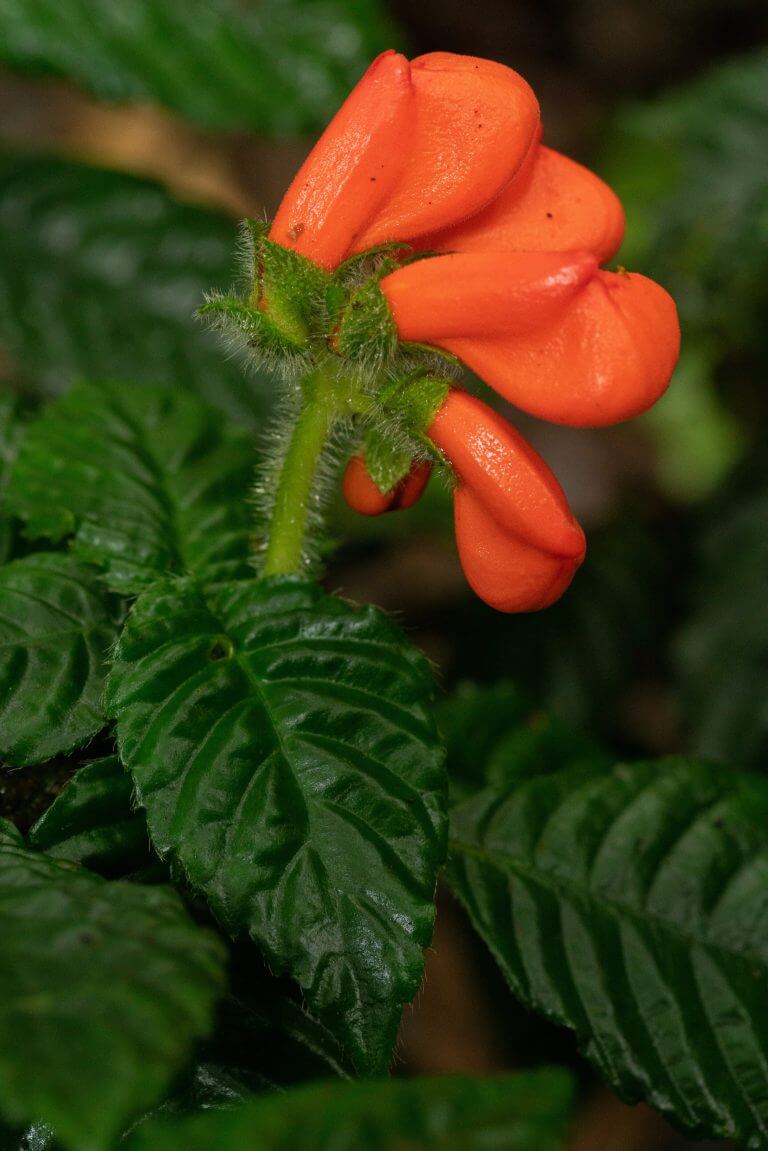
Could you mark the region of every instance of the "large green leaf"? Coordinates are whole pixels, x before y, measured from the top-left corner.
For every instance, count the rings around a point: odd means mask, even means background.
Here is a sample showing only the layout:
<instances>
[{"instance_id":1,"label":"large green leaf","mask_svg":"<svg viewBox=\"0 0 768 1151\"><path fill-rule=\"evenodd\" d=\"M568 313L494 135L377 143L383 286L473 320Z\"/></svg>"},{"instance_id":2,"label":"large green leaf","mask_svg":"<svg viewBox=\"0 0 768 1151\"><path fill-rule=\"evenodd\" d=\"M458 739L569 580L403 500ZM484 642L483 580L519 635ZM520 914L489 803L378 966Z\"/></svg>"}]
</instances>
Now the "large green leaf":
<instances>
[{"instance_id":1,"label":"large green leaf","mask_svg":"<svg viewBox=\"0 0 768 1151\"><path fill-rule=\"evenodd\" d=\"M229 288L233 275L236 226L201 209L174 202L158 184L50 158L0 158L0 342L22 378L52 394L81 379L163 382L196 392L245 421L256 421L265 410L267 390L263 379L244 369L193 317L208 288ZM70 6L60 11L66 21Z\"/></svg>"},{"instance_id":2,"label":"large green leaf","mask_svg":"<svg viewBox=\"0 0 768 1151\"><path fill-rule=\"evenodd\" d=\"M123 592L136 592L164 574L193 571L213 582L249 574L250 511L247 502L255 453L250 437L227 426L217 414L196 398L163 387L83 384L55 402L30 427L15 464L7 493L7 505L26 522L28 534L58 540L74 533L74 551L104 568L109 585Z\"/></svg>"},{"instance_id":3,"label":"large green leaf","mask_svg":"<svg viewBox=\"0 0 768 1151\"><path fill-rule=\"evenodd\" d=\"M688 738L697 752L764 770L768 753L768 709L766 685L768 669L768 613L765 608L768 579L768 467L762 447L733 478L732 482L704 511L697 529L693 576L686 599L688 614L674 649Z\"/></svg>"},{"instance_id":4,"label":"large green leaf","mask_svg":"<svg viewBox=\"0 0 768 1151\"><path fill-rule=\"evenodd\" d=\"M134 807L132 779L122 766L117 756L108 756L81 767L29 832L29 843L54 858L81 864L108 877L121 877L141 871L158 861L150 847L144 813Z\"/></svg>"},{"instance_id":5,"label":"large green leaf","mask_svg":"<svg viewBox=\"0 0 768 1151\"><path fill-rule=\"evenodd\" d=\"M0 824L0 1113L10 1125L43 1121L54 1128L60 1142L71 1151L107 1151L132 1117L155 1103L188 1056L192 1042L210 1028L214 1002L223 987L224 950L219 940L190 921L177 896L170 889L107 882L87 872L27 850L19 834L8 824Z\"/></svg>"},{"instance_id":6,"label":"large green leaf","mask_svg":"<svg viewBox=\"0 0 768 1151\"><path fill-rule=\"evenodd\" d=\"M60 6L44 0L0 0L0 58L12 67L39 72L50 72L75 80L105 100L156 101L208 126L233 129L251 129L261 133L293 135L324 126L373 55L392 45L393 31L378 0L187 0L180 6L160 0L69 0Z\"/></svg>"},{"instance_id":7,"label":"large green leaf","mask_svg":"<svg viewBox=\"0 0 768 1151\"><path fill-rule=\"evenodd\" d=\"M179 861L192 884L205 893L212 909L230 932L250 931L275 971L287 971L304 987L310 1009L338 1035L359 1071L385 1070L402 1005L416 993L423 971L422 949L431 938L435 880L444 852L445 773L431 710L432 679L429 667L392 622L373 608L358 609L298 579L237 582L204 595L191 579L154 587L137 601L119 643L108 689L108 710L116 720L120 755L133 774L155 848Z\"/></svg>"},{"instance_id":8,"label":"large green leaf","mask_svg":"<svg viewBox=\"0 0 768 1151\"><path fill-rule=\"evenodd\" d=\"M107 654L117 637L122 611L120 602L101 588L96 571L68 556L56 553L32 555L0 567L0 758L14 766L39 762L83 744L104 726L102 699Z\"/></svg>"},{"instance_id":9,"label":"large green leaf","mask_svg":"<svg viewBox=\"0 0 768 1151\"><path fill-rule=\"evenodd\" d=\"M519 998L554 1021L573 1027L583 1050L626 1100L645 1099L694 1133L736 1138L754 1149L765 1147L768 1136L768 1021L764 1009L768 977L768 781L693 761L671 759L653 763L621 764L610 770L587 764L522 781L504 791L488 788L458 808L453 819L449 879Z\"/></svg>"},{"instance_id":10,"label":"large green leaf","mask_svg":"<svg viewBox=\"0 0 768 1151\"><path fill-rule=\"evenodd\" d=\"M484 1079L449 1077L356 1084L315 1085L283 1095L270 1096L244 1107L201 1118L172 1123L155 1123L139 1128L128 1142L127 1151L240 1151L290 1151L307 1146L310 1131L312 1151L404 1151L408 1148L433 1151L560 1151L572 1102L572 1086L567 1072L552 1069Z\"/></svg>"}]
</instances>

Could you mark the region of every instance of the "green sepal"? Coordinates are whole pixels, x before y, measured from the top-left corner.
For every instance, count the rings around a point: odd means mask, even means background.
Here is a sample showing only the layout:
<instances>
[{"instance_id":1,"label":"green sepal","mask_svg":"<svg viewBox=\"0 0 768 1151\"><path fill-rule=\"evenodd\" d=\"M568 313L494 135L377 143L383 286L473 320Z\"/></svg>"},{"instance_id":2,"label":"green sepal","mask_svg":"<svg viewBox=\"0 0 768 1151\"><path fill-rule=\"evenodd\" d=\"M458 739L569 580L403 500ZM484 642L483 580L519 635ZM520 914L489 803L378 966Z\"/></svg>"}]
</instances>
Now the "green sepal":
<instances>
[{"instance_id":1,"label":"green sepal","mask_svg":"<svg viewBox=\"0 0 768 1151\"><path fill-rule=\"evenodd\" d=\"M390 384L380 397L380 401L385 410L396 418L406 431L420 436L424 434L445 402L453 383L449 378L431 374L412 373Z\"/></svg>"},{"instance_id":2,"label":"green sepal","mask_svg":"<svg viewBox=\"0 0 768 1151\"><path fill-rule=\"evenodd\" d=\"M269 240L266 235L266 225L257 221L246 221L246 236L253 255L252 283L248 304L265 314L287 342L296 348L303 347L313 334L315 317L323 302L330 275L311 260L290 249Z\"/></svg>"},{"instance_id":3,"label":"green sepal","mask_svg":"<svg viewBox=\"0 0 768 1151\"><path fill-rule=\"evenodd\" d=\"M385 495L390 492L408 475L413 463L413 453L396 442L387 434L377 427L373 427L367 432L364 442L364 456L368 473L380 491Z\"/></svg>"},{"instance_id":4,"label":"green sepal","mask_svg":"<svg viewBox=\"0 0 768 1151\"><path fill-rule=\"evenodd\" d=\"M301 355L307 348L307 338L296 339L280 328L269 315L257 308L251 306L234 297L226 296L212 296L196 313L214 329L234 337L239 342L245 342L249 349L269 358Z\"/></svg>"},{"instance_id":5,"label":"green sepal","mask_svg":"<svg viewBox=\"0 0 768 1151\"><path fill-rule=\"evenodd\" d=\"M332 348L339 355L362 363L379 362L392 358L396 350L398 338L394 320L385 296L381 289L377 279L371 279L349 295L346 303L339 315L332 337Z\"/></svg>"}]
</instances>

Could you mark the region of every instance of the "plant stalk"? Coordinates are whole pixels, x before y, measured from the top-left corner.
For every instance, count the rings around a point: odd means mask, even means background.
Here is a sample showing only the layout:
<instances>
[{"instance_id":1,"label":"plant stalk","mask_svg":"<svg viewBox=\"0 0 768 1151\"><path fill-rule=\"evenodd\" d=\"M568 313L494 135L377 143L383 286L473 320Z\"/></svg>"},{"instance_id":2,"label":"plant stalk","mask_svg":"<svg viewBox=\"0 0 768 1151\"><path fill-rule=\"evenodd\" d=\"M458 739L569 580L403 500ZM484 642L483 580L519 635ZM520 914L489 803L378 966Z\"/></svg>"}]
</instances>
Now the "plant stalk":
<instances>
[{"instance_id":1,"label":"plant stalk","mask_svg":"<svg viewBox=\"0 0 768 1151\"><path fill-rule=\"evenodd\" d=\"M295 574L303 569L304 551L314 486L321 457L342 406L338 381L320 367L304 379L303 386L303 407L293 427L288 448L281 465L268 533L268 539L262 571L263 576Z\"/></svg>"}]
</instances>

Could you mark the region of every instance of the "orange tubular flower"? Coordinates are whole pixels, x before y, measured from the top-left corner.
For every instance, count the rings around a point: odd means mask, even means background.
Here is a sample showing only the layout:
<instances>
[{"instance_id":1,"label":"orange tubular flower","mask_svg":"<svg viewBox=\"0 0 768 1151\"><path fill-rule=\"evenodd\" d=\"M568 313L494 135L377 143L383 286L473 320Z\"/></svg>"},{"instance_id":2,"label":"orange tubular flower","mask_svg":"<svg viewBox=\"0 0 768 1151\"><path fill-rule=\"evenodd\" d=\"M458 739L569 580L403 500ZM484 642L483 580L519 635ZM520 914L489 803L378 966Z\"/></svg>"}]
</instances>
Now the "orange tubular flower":
<instances>
[{"instance_id":1,"label":"orange tubular flower","mask_svg":"<svg viewBox=\"0 0 768 1151\"><path fill-rule=\"evenodd\" d=\"M485 60L437 52L410 61L391 51L377 58L335 117L290 186L270 230L270 238L330 270L349 257L386 243L411 248L388 265L379 285L400 341L436 346L454 354L505 398L530 414L569 426L602 426L633 417L654 403L667 387L680 348L675 304L661 287L640 275L602 270L600 264L616 255L624 234L624 215L617 197L597 176L542 144L538 103L526 82L509 68ZM426 431L450 462L458 480L455 501L457 541L466 576L481 596L502 611L530 610L553 602L567 586L584 555L584 538L547 466L502 418L454 389ZM352 461L343 485L348 501L367 515L406 505L421 494L419 471L388 493L378 491L360 458Z\"/></svg>"},{"instance_id":2,"label":"orange tubular flower","mask_svg":"<svg viewBox=\"0 0 768 1151\"><path fill-rule=\"evenodd\" d=\"M452 389L426 432L450 462L459 482L454 499L456 535L459 553L468 582L483 600L500 611L513 612L537 610L554 602L566 589L584 558L586 545L583 532L574 518L559 483L544 461L510 424L482 402L462 391Z\"/></svg>"}]
</instances>

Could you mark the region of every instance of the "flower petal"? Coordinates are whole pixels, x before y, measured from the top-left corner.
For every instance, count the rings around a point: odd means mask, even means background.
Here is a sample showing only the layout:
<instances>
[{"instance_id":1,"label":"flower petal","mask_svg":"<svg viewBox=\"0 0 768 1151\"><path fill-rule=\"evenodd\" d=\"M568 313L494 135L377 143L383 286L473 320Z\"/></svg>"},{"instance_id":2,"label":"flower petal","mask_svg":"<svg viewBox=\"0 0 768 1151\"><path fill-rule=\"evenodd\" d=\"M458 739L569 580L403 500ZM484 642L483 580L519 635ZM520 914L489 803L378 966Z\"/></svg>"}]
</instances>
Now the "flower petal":
<instances>
[{"instance_id":1,"label":"flower petal","mask_svg":"<svg viewBox=\"0 0 768 1151\"><path fill-rule=\"evenodd\" d=\"M270 239L309 258L325 268L332 268L344 258L354 241L389 196L407 162L408 148L404 146L414 115L414 98L408 60L391 50L375 60L334 117L293 180L279 208L270 231Z\"/></svg>"},{"instance_id":2,"label":"flower petal","mask_svg":"<svg viewBox=\"0 0 768 1151\"><path fill-rule=\"evenodd\" d=\"M468 393L453 388L427 431L427 435L445 454L459 478L460 485L469 488L498 524L524 542L558 557L571 559L584 554L584 536L569 507L563 490L547 465L528 443L502 416Z\"/></svg>"},{"instance_id":3,"label":"flower petal","mask_svg":"<svg viewBox=\"0 0 768 1151\"><path fill-rule=\"evenodd\" d=\"M680 332L674 300L656 283L638 274L599 272L556 321L545 328L502 339L454 338L433 341L457 356L506 399L527 412L552 422L573 426L604 426L634 417L656 402L668 385L679 354Z\"/></svg>"},{"instance_id":4,"label":"flower petal","mask_svg":"<svg viewBox=\"0 0 768 1151\"><path fill-rule=\"evenodd\" d=\"M392 511L408 509L416 503L423 493L431 475L431 465L427 462L415 461L409 473L389 492L383 494L368 472L364 458L358 455L350 459L344 474L342 489L345 500L349 506L360 514L368 516L376 516Z\"/></svg>"},{"instance_id":5,"label":"flower petal","mask_svg":"<svg viewBox=\"0 0 768 1151\"><path fill-rule=\"evenodd\" d=\"M541 146L533 149L519 173L490 205L474 217L434 236L428 237L419 245L438 251L516 250L521 251L563 251L581 249L593 252L601 263L613 257L620 247L625 232L625 215L618 197L602 180L586 168L554 150Z\"/></svg>"},{"instance_id":6,"label":"flower petal","mask_svg":"<svg viewBox=\"0 0 768 1151\"><path fill-rule=\"evenodd\" d=\"M451 226L479 211L498 195L519 169L535 137L539 122L539 106L529 85L516 72L497 63L473 57L436 52L414 59L411 72L415 95L415 114L394 149L408 154L403 172L391 195L355 241L354 252L389 241L407 240Z\"/></svg>"},{"instance_id":7,"label":"flower petal","mask_svg":"<svg viewBox=\"0 0 768 1151\"><path fill-rule=\"evenodd\" d=\"M507 613L539 610L553 604L568 587L583 558L584 552L575 557L565 558L541 551L503 529L469 487L459 486L454 497L455 527L458 551L467 581L478 596L494 609Z\"/></svg>"},{"instance_id":8,"label":"flower petal","mask_svg":"<svg viewBox=\"0 0 768 1151\"><path fill-rule=\"evenodd\" d=\"M495 337L529 331L550 323L596 273L597 260L588 252L555 253L472 252L426 258L404 266L382 279L380 286L389 303L400 339L429 343L442 342L446 337L477 336Z\"/></svg>"}]
</instances>

